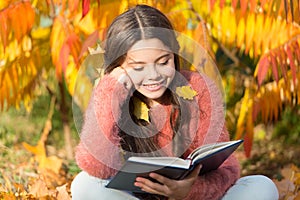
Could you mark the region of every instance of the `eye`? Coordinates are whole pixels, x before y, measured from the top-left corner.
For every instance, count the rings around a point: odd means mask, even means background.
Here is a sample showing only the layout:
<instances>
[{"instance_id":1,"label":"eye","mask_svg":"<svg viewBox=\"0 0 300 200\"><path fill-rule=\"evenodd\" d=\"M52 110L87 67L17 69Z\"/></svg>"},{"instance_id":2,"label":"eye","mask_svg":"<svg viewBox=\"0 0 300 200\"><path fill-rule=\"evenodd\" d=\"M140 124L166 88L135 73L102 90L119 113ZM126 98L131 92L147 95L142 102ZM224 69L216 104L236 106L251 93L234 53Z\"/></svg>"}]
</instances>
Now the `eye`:
<instances>
[{"instance_id":1,"label":"eye","mask_svg":"<svg viewBox=\"0 0 300 200\"><path fill-rule=\"evenodd\" d=\"M157 63L158 65L163 66L167 65L169 63L169 59L168 59L164 62Z\"/></svg>"},{"instance_id":2,"label":"eye","mask_svg":"<svg viewBox=\"0 0 300 200\"><path fill-rule=\"evenodd\" d=\"M144 66L135 66L132 68L136 71L142 71L144 68Z\"/></svg>"}]
</instances>

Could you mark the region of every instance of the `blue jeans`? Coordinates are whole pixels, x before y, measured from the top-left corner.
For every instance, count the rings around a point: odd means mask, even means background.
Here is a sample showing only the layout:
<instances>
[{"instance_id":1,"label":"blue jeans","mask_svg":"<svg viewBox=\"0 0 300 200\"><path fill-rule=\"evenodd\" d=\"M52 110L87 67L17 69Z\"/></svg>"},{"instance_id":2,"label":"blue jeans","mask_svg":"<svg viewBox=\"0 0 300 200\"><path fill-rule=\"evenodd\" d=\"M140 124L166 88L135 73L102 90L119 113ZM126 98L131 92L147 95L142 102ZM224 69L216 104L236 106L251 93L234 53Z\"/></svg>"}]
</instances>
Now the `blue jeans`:
<instances>
[{"instance_id":1,"label":"blue jeans","mask_svg":"<svg viewBox=\"0 0 300 200\"><path fill-rule=\"evenodd\" d=\"M75 178L72 183L71 188L72 199L75 200L133 200L139 200L135 197L131 194L133 193L112 189L106 188L105 185L110 181L97 178L89 175L86 172L82 171ZM279 196L278 191L274 183L268 178L264 176L260 175L254 175L250 176L246 176L239 179L226 193L221 200L278 200Z\"/></svg>"}]
</instances>

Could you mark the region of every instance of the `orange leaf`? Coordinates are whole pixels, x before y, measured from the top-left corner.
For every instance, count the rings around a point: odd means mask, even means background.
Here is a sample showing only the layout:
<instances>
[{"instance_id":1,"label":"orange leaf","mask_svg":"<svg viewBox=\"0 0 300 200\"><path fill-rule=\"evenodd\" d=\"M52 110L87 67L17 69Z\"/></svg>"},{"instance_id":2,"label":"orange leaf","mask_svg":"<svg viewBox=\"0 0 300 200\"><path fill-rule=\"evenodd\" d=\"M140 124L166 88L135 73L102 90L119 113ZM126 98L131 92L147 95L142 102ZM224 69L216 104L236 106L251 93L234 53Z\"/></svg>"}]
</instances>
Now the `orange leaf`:
<instances>
[{"instance_id":1,"label":"orange leaf","mask_svg":"<svg viewBox=\"0 0 300 200\"><path fill-rule=\"evenodd\" d=\"M70 48L68 44L66 43L64 43L60 51L60 61L62 68L63 73L65 73L67 65L68 65L68 60L70 52Z\"/></svg>"},{"instance_id":2,"label":"orange leaf","mask_svg":"<svg viewBox=\"0 0 300 200\"><path fill-rule=\"evenodd\" d=\"M253 140L253 133L250 132L246 132L246 133L244 137L244 149L246 157L250 158L249 157L251 156L251 152Z\"/></svg>"},{"instance_id":3,"label":"orange leaf","mask_svg":"<svg viewBox=\"0 0 300 200\"><path fill-rule=\"evenodd\" d=\"M250 11L253 12L256 10L257 2L257 0L250 0Z\"/></svg>"},{"instance_id":4,"label":"orange leaf","mask_svg":"<svg viewBox=\"0 0 300 200\"><path fill-rule=\"evenodd\" d=\"M5 10L0 12L0 38L2 42L4 50L6 48L8 40L8 27L7 22L8 24L7 19L7 11Z\"/></svg>"},{"instance_id":5,"label":"orange leaf","mask_svg":"<svg viewBox=\"0 0 300 200\"><path fill-rule=\"evenodd\" d=\"M35 14L34 10L31 5L30 2L25 2L24 4L24 8L25 12L27 29L25 30L29 31L33 26L35 18Z\"/></svg>"},{"instance_id":6,"label":"orange leaf","mask_svg":"<svg viewBox=\"0 0 300 200\"><path fill-rule=\"evenodd\" d=\"M77 10L78 9L79 1L80 0L68 0L68 6L71 13Z\"/></svg>"},{"instance_id":7,"label":"orange leaf","mask_svg":"<svg viewBox=\"0 0 300 200\"><path fill-rule=\"evenodd\" d=\"M22 35L21 31L22 23L24 22L20 22L23 20L19 20L18 14L17 13L17 9L14 8L16 7L13 7L8 10L8 16L11 28L12 31L13 29L14 35L14 36L19 43L20 40Z\"/></svg>"},{"instance_id":8,"label":"orange leaf","mask_svg":"<svg viewBox=\"0 0 300 200\"><path fill-rule=\"evenodd\" d=\"M74 33L71 33L67 39L67 42L70 49L71 55L72 55L74 60L77 66L79 63L79 53L81 49L81 42L79 36Z\"/></svg>"},{"instance_id":9,"label":"orange leaf","mask_svg":"<svg viewBox=\"0 0 300 200\"><path fill-rule=\"evenodd\" d=\"M18 95L17 94L18 90L17 86L18 82L18 78L16 70L16 67L18 66L14 65L8 70L7 71L12 84L10 88L12 88L12 94L11 92L12 96Z\"/></svg>"},{"instance_id":10,"label":"orange leaf","mask_svg":"<svg viewBox=\"0 0 300 200\"><path fill-rule=\"evenodd\" d=\"M45 182L46 181L40 178L38 179L34 182L34 184L29 187L29 194L33 194L32 195L37 198L41 198L45 197L49 195L49 190Z\"/></svg>"},{"instance_id":11,"label":"orange leaf","mask_svg":"<svg viewBox=\"0 0 300 200\"><path fill-rule=\"evenodd\" d=\"M26 16L28 11L24 8L26 8L24 4L26 3L19 3L21 4L17 4L15 10L15 14L17 18L22 19L23 16ZM20 28L20 35L21 33L20 37L21 37L20 39L26 34L27 30L27 17L25 17L24 20L13 21L10 23L17 23L19 28Z\"/></svg>"},{"instance_id":12,"label":"orange leaf","mask_svg":"<svg viewBox=\"0 0 300 200\"><path fill-rule=\"evenodd\" d=\"M67 190L67 184L65 184L59 187L56 187L56 189L58 192L57 196L57 200L69 200L71 199Z\"/></svg>"}]
</instances>

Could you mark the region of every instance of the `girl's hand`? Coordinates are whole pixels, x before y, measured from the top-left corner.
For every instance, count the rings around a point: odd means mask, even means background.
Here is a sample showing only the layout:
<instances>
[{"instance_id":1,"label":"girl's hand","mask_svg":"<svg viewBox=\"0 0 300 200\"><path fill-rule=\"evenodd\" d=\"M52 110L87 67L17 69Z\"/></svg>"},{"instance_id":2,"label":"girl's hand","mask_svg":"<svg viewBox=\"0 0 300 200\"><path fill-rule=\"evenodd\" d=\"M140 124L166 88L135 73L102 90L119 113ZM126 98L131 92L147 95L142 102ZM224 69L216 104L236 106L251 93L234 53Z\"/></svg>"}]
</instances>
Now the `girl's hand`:
<instances>
[{"instance_id":1,"label":"girl's hand","mask_svg":"<svg viewBox=\"0 0 300 200\"><path fill-rule=\"evenodd\" d=\"M157 183L153 182L146 178L138 177L136 179L135 186L139 187L144 191L149 193L162 195L170 198L168 199L171 200L177 200L184 199L189 193L194 183L197 178L199 173L202 166L198 165L192 172L189 176L182 180L176 180L170 179L155 173L150 173L150 177L158 181L160 183Z\"/></svg>"},{"instance_id":2,"label":"girl's hand","mask_svg":"<svg viewBox=\"0 0 300 200\"><path fill-rule=\"evenodd\" d=\"M132 88L133 84L131 79L126 70L120 66L121 67L117 67L109 74L118 80L118 82L124 85L126 89L130 90Z\"/></svg>"}]
</instances>

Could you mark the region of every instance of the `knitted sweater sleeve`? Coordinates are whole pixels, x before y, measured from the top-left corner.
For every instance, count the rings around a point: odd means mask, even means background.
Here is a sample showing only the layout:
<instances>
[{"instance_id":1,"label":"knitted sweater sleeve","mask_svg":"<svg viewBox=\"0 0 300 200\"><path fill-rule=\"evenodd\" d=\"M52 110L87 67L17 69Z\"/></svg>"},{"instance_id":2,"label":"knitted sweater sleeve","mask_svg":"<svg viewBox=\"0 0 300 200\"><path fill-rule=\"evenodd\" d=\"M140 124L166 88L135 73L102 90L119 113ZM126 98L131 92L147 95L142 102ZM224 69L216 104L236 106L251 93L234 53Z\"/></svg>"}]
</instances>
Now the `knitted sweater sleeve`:
<instances>
[{"instance_id":1,"label":"knitted sweater sleeve","mask_svg":"<svg viewBox=\"0 0 300 200\"><path fill-rule=\"evenodd\" d=\"M120 109L128 94L127 89L114 78L106 74L100 81L93 91L87 110L85 111L84 122L80 135L80 142L76 149L75 154L76 162L81 169L93 176L105 179L115 175L122 165L122 158L120 149L120 139L117 134L118 133L117 122L119 117Z\"/></svg>"},{"instance_id":2,"label":"knitted sweater sleeve","mask_svg":"<svg viewBox=\"0 0 300 200\"><path fill-rule=\"evenodd\" d=\"M225 125L224 108L221 95L215 84L208 78L204 75L201 76L197 73L189 73L182 73L189 81L193 89L197 91L197 99L200 111L200 115L198 123L198 130L192 144L186 153L187 155L195 148L204 144L212 143L222 141L229 141L229 135ZM216 170L207 173L198 177L186 199L195 199L216 200L222 197L229 187L231 187L240 176L240 171L239 164L236 158L232 155Z\"/></svg>"}]
</instances>

